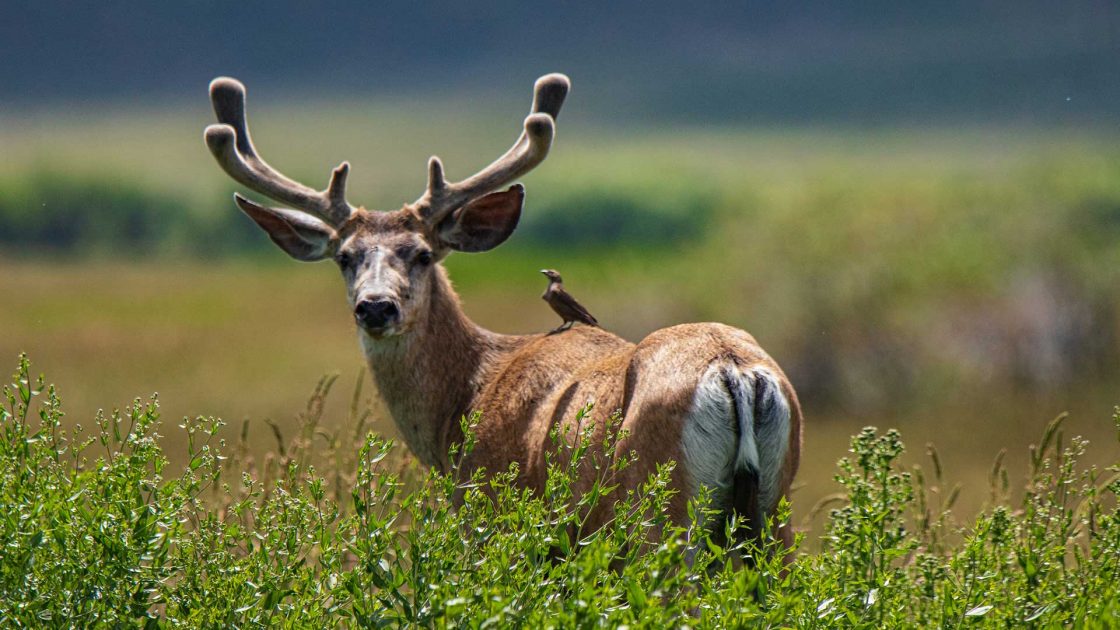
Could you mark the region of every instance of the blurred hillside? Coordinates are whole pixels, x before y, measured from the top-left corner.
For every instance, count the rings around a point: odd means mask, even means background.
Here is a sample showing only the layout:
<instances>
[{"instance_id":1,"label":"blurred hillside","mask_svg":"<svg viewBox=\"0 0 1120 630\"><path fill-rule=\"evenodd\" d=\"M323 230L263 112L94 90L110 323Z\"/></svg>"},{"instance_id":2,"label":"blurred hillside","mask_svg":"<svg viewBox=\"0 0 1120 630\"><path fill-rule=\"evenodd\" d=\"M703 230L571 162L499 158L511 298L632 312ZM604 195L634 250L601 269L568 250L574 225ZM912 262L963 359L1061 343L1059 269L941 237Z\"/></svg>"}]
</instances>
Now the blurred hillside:
<instances>
[{"instance_id":1,"label":"blurred hillside","mask_svg":"<svg viewBox=\"0 0 1120 630\"><path fill-rule=\"evenodd\" d=\"M584 110L608 120L754 121L878 123L885 119L918 122L945 120L1051 123L1120 121L1120 4L1110 0L1016 0L840 3L823 1L686 3L640 0L603 3L449 2L422 1L401 3L195 0L191 2L137 3L114 0L92 3L47 0L5 3L0 26L0 95L7 107L32 108L44 102L98 99L131 105L198 96L198 87L219 73L238 76L263 93L299 98L394 94L443 96L466 93L508 94L547 70L562 70L574 77Z\"/></svg>"},{"instance_id":2,"label":"blurred hillside","mask_svg":"<svg viewBox=\"0 0 1120 630\"><path fill-rule=\"evenodd\" d=\"M556 324L540 300L539 268L557 267L608 328L635 340L660 327L688 321L723 321L752 331L789 372L808 406L853 414L884 413L992 396L1065 401L1081 396L1113 405L1120 365L1120 158L1116 132L985 127L864 131L714 127L653 131L596 129L571 108L549 161L525 178L528 194L522 226L504 246L484 255L454 255L447 261L471 318L502 333L542 331ZM11 118L0 139L9 149L0 159L0 268L24 277L0 313L0 354L31 349L38 358L73 357L87 340L91 357L109 348L136 348L123 373L145 363L143 386L110 378L128 393L160 388L179 377L211 392L215 357L232 344L254 357L227 375L231 384L260 369L260 378L298 383L357 359L344 300L331 262L300 271L229 200L233 187L202 146L200 130L209 121L203 105L188 111L94 112L83 118ZM528 99L523 95L497 115L472 116L419 106L412 110L377 108L368 117L355 105L267 105L252 110L254 135L266 159L301 180L320 187L337 158L353 161L350 200L383 209L396 208L422 191L425 155L437 150L455 178L482 166L509 144ZM275 309L287 293L292 313L322 313L292 325L290 334L269 332L256 350L233 341L209 351L193 339L224 327L228 340L247 340L246 326L259 333L258 309ZM338 338L337 352L324 352L323 330ZM178 270L205 262L207 280ZM141 300L117 319L116 300ZM294 280L296 272L319 279L314 288ZM236 318L230 291L243 306L243 323ZM146 300L159 304L159 319L147 314ZM273 313L268 332L281 327ZM189 301L205 293L202 307Z\"/></svg>"}]
</instances>

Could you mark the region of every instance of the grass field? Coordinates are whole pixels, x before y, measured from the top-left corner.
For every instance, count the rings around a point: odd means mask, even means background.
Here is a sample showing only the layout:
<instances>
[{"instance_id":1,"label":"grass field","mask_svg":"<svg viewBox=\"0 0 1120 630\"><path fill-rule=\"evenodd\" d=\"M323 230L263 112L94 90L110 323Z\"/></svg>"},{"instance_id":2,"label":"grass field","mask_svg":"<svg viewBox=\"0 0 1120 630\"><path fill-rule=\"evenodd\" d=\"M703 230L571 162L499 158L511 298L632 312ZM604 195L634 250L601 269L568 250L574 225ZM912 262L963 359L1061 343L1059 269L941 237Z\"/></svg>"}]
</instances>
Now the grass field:
<instances>
[{"instance_id":1,"label":"grass field","mask_svg":"<svg viewBox=\"0 0 1120 630\"><path fill-rule=\"evenodd\" d=\"M329 265L267 265L244 263L153 265L108 262L52 264L6 262L0 282L0 295L7 296L0 312L0 355L15 357L20 350L30 353L36 369L47 372L66 397L69 423L92 424L94 410L123 407L132 399L158 392L165 418L219 416L231 424L231 437L245 419L251 420L252 448L260 454L275 446L265 419L273 420L286 432L294 432L294 419L322 374L340 373L338 389L328 402L325 424L337 428L344 425L350 394L363 364L337 272ZM804 456L794 503L794 517L803 523L812 505L834 491L834 462L846 453L848 437L867 425L900 428L912 450L903 461L926 464L925 443L935 443L951 480L964 486L959 508L966 515L988 500L987 476L996 453L1007 448L1011 474L1024 474L1027 449L1047 422L1063 410L1071 412L1066 431L1092 440L1086 462L1106 463L1118 456L1108 415L1118 400L1115 388L1104 382L1084 384L1038 397L1009 391L979 392L966 390L926 404L898 403L873 412L842 405L807 405ZM529 332L554 326L553 317L539 298L540 282L531 268L500 287L477 280L469 266L482 260L472 259L456 266L467 311L479 323L504 332ZM655 308L632 330L674 323L665 313ZM390 421L378 410L371 425L387 435L395 435ZM171 461L183 464L187 453L182 444L166 444ZM623 299L624 304L605 303L613 319L635 302ZM511 255L516 269L529 266ZM781 361L784 348L769 349Z\"/></svg>"},{"instance_id":2,"label":"grass field","mask_svg":"<svg viewBox=\"0 0 1120 630\"><path fill-rule=\"evenodd\" d=\"M577 92L561 120L558 141L547 163L525 179L529 193L523 226L509 244L489 254L453 256L448 263L471 318L502 333L543 330L555 324L539 296L541 267L557 267L606 326L633 340L659 327L686 321L720 320L750 330L787 369L807 402L806 450L795 509L799 516L831 489L832 465L861 425L899 426L918 460L931 441L966 488L961 505L976 508L984 498L976 488L999 449L1010 449L1012 470L1039 428L1060 411L1071 411L1070 428L1108 449L1109 411L1120 399L1120 155L1115 130L970 127L930 129L798 129L608 126L580 117ZM243 418L289 422L322 373L338 372L349 387L362 365L338 274L332 267L291 263L250 230L253 257L197 260L182 241L141 255L120 244L86 258L22 247L0 252L0 359L25 351L67 394L70 423L158 390L167 417L217 415L235 423ZM324 184L330 167L345 158L353 164L350 199L373 207L392 208L420 194L427 155L439 152L454 178L481 166L504 150L517 131L524 103L307 103L277 107L252 94L249 110L256 142L269 161L313 186ZM207 155L200 133L211 118L201 89L198 103L141 111L113 107L0 115L0 194L44 172L134 186L169 205L151 210L170 225L173 211L240 221L228 196L234 188ZM620 239L604 242L595 236L614 230ZM1115 454L1089 452L1103 462Z\"/></svg>"},{"instance_id":3,"label":"grass field","mask_svg":"<svg viewBox=\"0 0 1120 630\"><path fill-rule=\"evenodd\" d=\"M1109 540L1080 541L1102 557L1067 564L1068 539L1096 523L1082 509L1116 509L1111 499L1052 507L1069 486L1028 454L1050 420L1068 410L1063 434L1091 440L1081 464L1104 466L1120 461L1113 410L1120 400L1120 146L1115 130L969 127L933 129L792 129L607 126L583 119L575 106L562 117L555 153L525 181L529 191L523 224L508 244L486 255L452 255L447 264L471 319L498 332L545 331L556 323L542 301L540 268L556 267L607 328L635 341L659 327L690 321L722 321L749 330L783 366L802 395L806 418L802 465L792 500L792 521L806 532L805 557L788 581L772 565L757 572L693 574L671 543L617 575L606 568L616 550L582 554L577 562L517 565L544 573L479 587L499 601L527 580L543 585L533 614L543 614L558 588L617 590L586 597L607 607L598 619L683 620L703 609L710 625L762 618L808 626L831 614L857 625L963 623L971 616L1006 624L1033 619L1083 619L1089 604L1108 609L1107 597L1070 598L1110 584ZM28 448L57 461L60 443L27 439L11 411L4 419L3 489L29 516L6 530L28 565L0 564L0 584L24 597L29 575L45 584L85 575L86 559L66 556L67 547L102 540L84 530L135 516L134 542L143 547L151 514L186 524L158 554L181 554L158 571L150 552L104 543L100 575L77 583L114 583L112 569L154 580L133 597L132 619L160 612L219 623L250 616L262 623L336 604L354 617L447 623L490 605L437 585L473 584L474 567L425 569L412 552L423 535L451 548L464 542L459 527L488 528L484 513L430 511L449 480L429 480L423 494L384 502L433 528L378 528L346 511L324 521L321 488L307 470L265 473L262 494L215 508L216 485L200 500L202 471L222 465L190 451L180 417L221 416L230 444L248 419L248 453L227 462L229 479L279 461L269 420L289 439L300 434L298 415L322 374L340 374L321 423L328 432L345 432L354 382L362 377L375 431L395 434L367 379L336 268L288 261L232 207L229 184L201 145L201 130L211 120L201 93L198 104L139 112L123 108L0 113L0 228L0 342L0 365L25 351L66 399L63 428L81 424L93 435L97 409L113 409L158 391L164 422L158 442L105 443L121 452L107 476L18 465ZM523 114L520 104L470 102L431 106L387 102L271 106L250 101L254 137L267 160L312 185L324 185L329 169L344 158L352 162L351 201L391 209L420 194L427 155L439 152L454 178L481 166L509 146ZM953 518L973 527L895 537L881 524L919 508L886 472L944 469L926 498L939 503L958 493ZM668 600L658 617L653 574L709 583L714 601ZM102 228L124 204L154 217L143 247ZM22 225L46 234L74 218L86 221L71 250L20 240ZM835 464L851 448L877 454L868 474L894 490L868 486ZM472 557L496 566L537 551L518 543L431 557ZM37 551L35 533L20 528L52 513L71 520ZM1012 496L991 503L992 460L1004 449ZM514 530L542 531L537 502L514 500ZM382 579L413 582L365 584L378 570L348 572L376 551L393 564ZM841 474L850 511L811 516L813 506L837 493ZM348 547L355 531L380 537L390 551ZM736 617L718 601L756 601L758 617ZM221 250L199 246L216 228L238 232ZM159 482L138 483L165 455L172 465ZM371 603L339 576L397 600ZM868 425L880 426L879 438L852 446L851 437ZM895 427L909 448L894 460L896 442L881 431ZM354 471L318 461L337 484ZM343 443L340 460L354 465L357 447ZM215 553L222 557L222 577L206 569ZM102 514L117 502L148 507ZM447 609L412 609L415 598ZM338 486L331 497L347 504L350 496ZM251 515L244 531L228 519ZM96 599L75 596L75 611ZM1004 575L999 589L983 576ZM0 612L24 620L29 610Z\"/></svg>"},{"instance_id":4,"label":"grass field","mask_svg":"<svg viewBox=\"0 0 1120 630\"><path fill-rule=\"evenodd\" d=\"M729 543L737 521L728 522L722 539L700 524L707 502L690 501L688 523L671 524L662 520L671 495L667 463L636 492L613 493L612 478L628 465L626 456L603 466L590 436L553 454L545 487L539 494L517 487L515 471L469 476L420 471L381 437L348 427L323 425L319 404L310 404L295 427L262 458L248 448L246 433L227 444L211 419L162 425L155 404L138 402L119 412L101 415L84 432L63 425L64 403L21 360L0 405L0 544L0 622L22 628L46 625L243 626L618 627L624 625L718 628L769 625L808 627L1113 627L1120 618L1120 513L1120 459L1110 458L1103 467L1085 463L1086 440L1068 437L1061 418L1049 423L1030 450L1028 473L1014 482L999 462L991 468L990 498L977 516L961 518L939 458L913 469L898 458L906 449L897 431L866 428L850 438L850 453L833 468L837 487L816 528L791 557L767 535ZM607 499L617 515L600 529L584 528L586 511ZM185 465L170 467L159 436L166 431L187 451ZM596 493L572 494L581 471L597 471ZM791 518L784 502L774 522ZM1120 430L1120 409L1112 422Z\"/></svg>"}]
</instances>

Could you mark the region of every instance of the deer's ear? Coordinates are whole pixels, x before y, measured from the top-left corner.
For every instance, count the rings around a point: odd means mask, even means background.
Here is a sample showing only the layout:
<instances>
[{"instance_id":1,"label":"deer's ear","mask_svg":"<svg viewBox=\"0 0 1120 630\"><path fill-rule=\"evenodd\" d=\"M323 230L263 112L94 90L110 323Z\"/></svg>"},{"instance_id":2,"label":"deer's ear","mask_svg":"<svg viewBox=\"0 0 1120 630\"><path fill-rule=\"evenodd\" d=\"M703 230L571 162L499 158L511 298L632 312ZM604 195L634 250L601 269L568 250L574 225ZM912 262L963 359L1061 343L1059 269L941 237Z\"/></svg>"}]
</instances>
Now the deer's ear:
<instances>
[{"instance_id":1,"label":"deer's ear","mask_svg":"<svg viewBox=\"0 0 1120 630\"><path fill-rule=\"evenodd\" d=\"M303 261L317 261L334 255L338 244L338 236L335 230L319 219L303 213L279 208L270 208L259 205L235 193L235 201L241 210L262 228L277 245L293 258Z\"/></svg>"},{"instance_id":2,"label":"deer's ear","mask_svg":"<svg viewBox=\"0 0 1120 630\"><path fill-rule=\"evenodd\" d=\"M456 210L440 223L438 230L439 238L449 247L457 251L468 252L484 252L498 246L510 236L519 222L524 198L524 187L518 183L504 191L494 192L473 201Z\"/></svg>"}]
</instances>

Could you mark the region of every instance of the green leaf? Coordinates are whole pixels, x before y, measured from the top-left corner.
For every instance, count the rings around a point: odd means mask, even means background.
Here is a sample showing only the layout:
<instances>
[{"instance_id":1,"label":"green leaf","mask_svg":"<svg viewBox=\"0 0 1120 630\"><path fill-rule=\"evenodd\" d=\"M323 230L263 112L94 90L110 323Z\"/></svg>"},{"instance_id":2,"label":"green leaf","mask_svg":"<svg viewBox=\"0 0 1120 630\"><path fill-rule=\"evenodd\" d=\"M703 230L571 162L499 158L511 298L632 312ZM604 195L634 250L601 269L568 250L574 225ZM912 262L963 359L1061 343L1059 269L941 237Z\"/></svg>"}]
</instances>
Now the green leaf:
<instances>
[{"instance_id":1,"label":"green leaf","mask_svg":"<svg viewBox=\"0 0 1120 630\"><path fill-rule=\"evenodd\" d=\"M994 608L990 605L982 605L973 608L964 613L966 617L978 617L982 616L986 614Z\"/></svg>"},{"instance_id":2,"label":"green leaf","mask_svg":"<svg viewBox=\"0 0 1120 630\"><path fill-rule=\"evenodd\" d=\"M628 600L632 606L639 611L643 610L646 607L647 599L644 589L636 580L628 576L624 580L624 584L627 592Z\"/></svg>"},{"instance_id":3,"label":"green leaf","mask_svg":"<svg viewBox=\"0 0 1120 630\"><path fill-rule=\"evenodd\" d=\"M444 614L448 617L458 617L467 607L467 599L462 597L458 597L447 601L444 606Z\"/></svg>"}]
</instances>

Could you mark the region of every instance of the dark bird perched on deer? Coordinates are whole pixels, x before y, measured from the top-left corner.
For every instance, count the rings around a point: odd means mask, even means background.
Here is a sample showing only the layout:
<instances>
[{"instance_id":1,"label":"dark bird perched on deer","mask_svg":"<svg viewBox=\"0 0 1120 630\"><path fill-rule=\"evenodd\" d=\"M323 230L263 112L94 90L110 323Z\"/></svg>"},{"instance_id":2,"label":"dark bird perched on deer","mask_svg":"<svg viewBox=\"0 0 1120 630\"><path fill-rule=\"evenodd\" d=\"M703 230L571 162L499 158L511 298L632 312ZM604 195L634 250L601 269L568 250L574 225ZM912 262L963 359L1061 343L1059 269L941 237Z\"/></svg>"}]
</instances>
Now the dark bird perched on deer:
<instances>
[{"instance_id":1,"label":"dark bird perched on deer","mask_svg":"<svg viewBox=\"0 0 1120 630\"><path fill-rule=\"evenodd\" d=\"M563 324L549 332L554 333L569 329L576 321L592 326L598 327L599 323L589 312L564 289L562 278L556 270L545 269L540 271L551 281L542 297L550 306L556 314L563 318Z\"/></svg>"}]
</instances>

